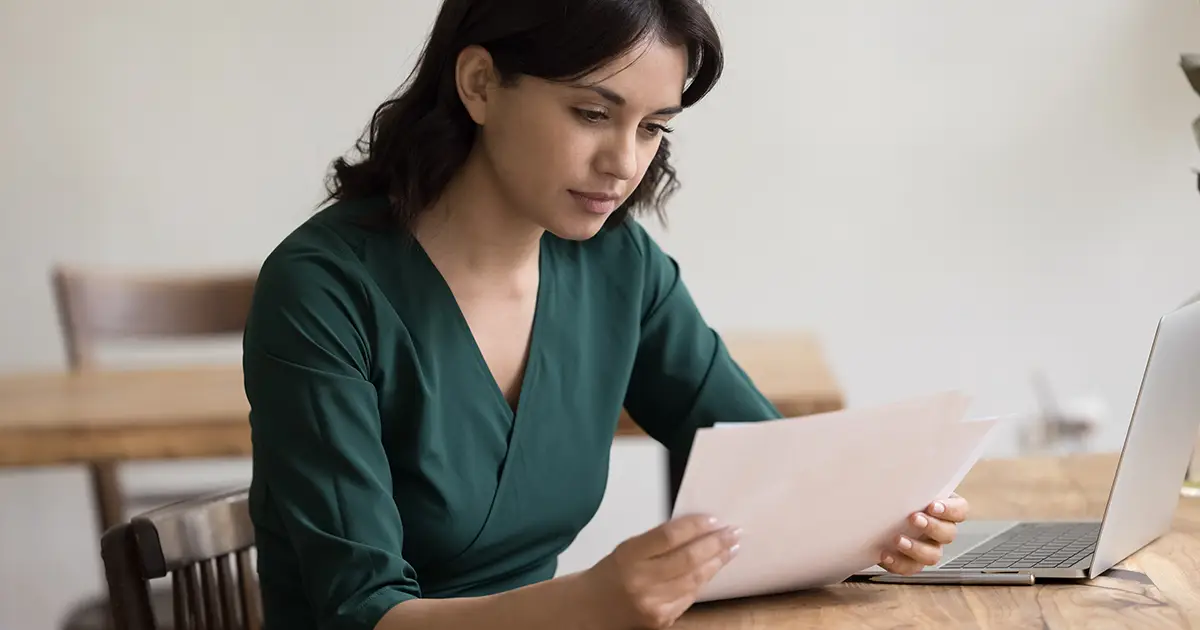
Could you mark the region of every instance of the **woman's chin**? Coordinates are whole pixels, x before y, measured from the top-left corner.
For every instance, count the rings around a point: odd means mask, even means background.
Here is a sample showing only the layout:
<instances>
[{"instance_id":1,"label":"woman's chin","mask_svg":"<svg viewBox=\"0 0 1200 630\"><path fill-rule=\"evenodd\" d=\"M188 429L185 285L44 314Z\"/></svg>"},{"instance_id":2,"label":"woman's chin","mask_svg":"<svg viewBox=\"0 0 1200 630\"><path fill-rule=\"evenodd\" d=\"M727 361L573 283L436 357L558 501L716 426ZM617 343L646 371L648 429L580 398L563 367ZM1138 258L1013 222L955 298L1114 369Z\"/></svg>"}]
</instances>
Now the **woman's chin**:
<instances>
[{"instance_id":1,"label":"woman's chin","mask_svg":"<svg viewBox=\"0 0 1200 630\"><path fill-rule=\"evenodd\" d=\"M566 220L557 221L554 225L546 227L547 231L564 240L584 241L594 237L604 226L606 221L610 215L601 215L597 214L584 217L572 217Z\"/></svg>"}]
</instances>

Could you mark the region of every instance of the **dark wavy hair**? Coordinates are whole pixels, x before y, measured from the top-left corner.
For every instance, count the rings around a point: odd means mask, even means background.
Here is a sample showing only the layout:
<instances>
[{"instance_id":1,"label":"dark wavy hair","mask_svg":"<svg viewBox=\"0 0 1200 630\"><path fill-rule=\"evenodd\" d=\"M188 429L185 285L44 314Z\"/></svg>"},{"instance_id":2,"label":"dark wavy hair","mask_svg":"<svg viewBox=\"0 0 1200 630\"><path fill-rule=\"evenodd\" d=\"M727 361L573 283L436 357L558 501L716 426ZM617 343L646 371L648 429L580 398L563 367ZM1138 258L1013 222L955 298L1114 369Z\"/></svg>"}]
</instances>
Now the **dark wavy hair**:
<instances>
[{"instance_id":1,"label":"dark wavy hair","mask_svg":"<svg viewBox=\"0 0 1200 630\"><path fill-rule=\"evenodd\" d=\"M459 98L455 83L455 68L459 51L476 44L488 50L503 81L510 84L523 75L554 81L575 81L597 70L653 36L686 48L689 57L687 83L680 102L686 109L712 90L723 69L723 51L717 30L699 0L444 0L430 35L411 74L397 92L376 109L356 148L360 158L353 162L343 157L334 160L327 183L328 201L386 196L390 202L389 224L408 227L414 217L433 203L466 159L475 141L476 127ZM652 210L665 220L664 204L680 185L670 161L670 145L665 137L638 187L609 220L609 226L624 220L626 216Z\"/></svg>"}]
</instances>

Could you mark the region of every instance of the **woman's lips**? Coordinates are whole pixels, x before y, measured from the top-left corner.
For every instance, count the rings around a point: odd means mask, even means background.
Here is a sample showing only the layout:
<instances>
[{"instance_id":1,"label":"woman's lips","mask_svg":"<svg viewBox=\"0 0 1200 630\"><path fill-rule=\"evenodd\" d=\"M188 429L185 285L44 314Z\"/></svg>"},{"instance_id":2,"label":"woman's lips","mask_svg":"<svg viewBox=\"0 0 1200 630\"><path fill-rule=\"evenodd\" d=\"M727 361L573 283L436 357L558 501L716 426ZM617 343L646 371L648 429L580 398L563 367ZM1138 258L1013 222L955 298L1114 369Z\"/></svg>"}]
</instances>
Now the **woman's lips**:
<instances>
[{"instance_id":1,"label":"woman's lips","mask_svg":"<svg viewBox=\"0 0 1200 630\"><path fill-rule=\"evenodd\" d=\"M609 193L590 193L571 190L570 193L581 207L588 212L596 214L608 214L614 211L619 203L620 196Z\"/></svg>"}]
</instances>

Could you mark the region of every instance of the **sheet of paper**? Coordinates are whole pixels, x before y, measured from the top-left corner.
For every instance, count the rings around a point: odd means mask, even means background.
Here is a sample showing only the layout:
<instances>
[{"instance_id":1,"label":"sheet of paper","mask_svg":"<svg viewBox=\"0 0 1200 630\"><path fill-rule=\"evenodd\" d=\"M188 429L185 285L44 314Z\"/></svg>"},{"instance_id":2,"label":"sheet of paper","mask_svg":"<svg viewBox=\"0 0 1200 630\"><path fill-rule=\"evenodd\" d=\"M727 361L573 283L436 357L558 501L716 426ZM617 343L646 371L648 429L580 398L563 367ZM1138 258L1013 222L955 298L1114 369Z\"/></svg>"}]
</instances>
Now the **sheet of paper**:
<instances>
[{"instance_id":1,"label":"sheet of paper","mask_svg":"<svg viewBox=\"0 0 1200 630\"><path fill-rule=\"evenodd\" d=\"M982 423L973 427L968 426L959 436L968 442L975 443L974 451L963 461L962 466L948 482L938 495L939 498L946 497L953 493L975 464L983 455L990 443L991 438L997 431L997 427L1004 422L1019 419L1018 415L981 418L963 420L961 424L969 424ZM973 428L983 432L983 437L979 439L977 431L972 430Z\"/></svg>"},{"instance_id":2,"label":"sheet of paper","mask_svg":"<svg viewBox=\"0 0 1200 630\"><path fill-rule=\"evenodd\" d=\"M834 584L876 564L890 539L904 528L907 517L936 498L948 496L979 457L996 419L963 421L969 398L954 391L875 407L844 410L799 418L710 428L698 431L675 505L674 516L702 512L744 529L739 554L699 593L699 601L776 593Z\"/></svg>"}]
</instances>

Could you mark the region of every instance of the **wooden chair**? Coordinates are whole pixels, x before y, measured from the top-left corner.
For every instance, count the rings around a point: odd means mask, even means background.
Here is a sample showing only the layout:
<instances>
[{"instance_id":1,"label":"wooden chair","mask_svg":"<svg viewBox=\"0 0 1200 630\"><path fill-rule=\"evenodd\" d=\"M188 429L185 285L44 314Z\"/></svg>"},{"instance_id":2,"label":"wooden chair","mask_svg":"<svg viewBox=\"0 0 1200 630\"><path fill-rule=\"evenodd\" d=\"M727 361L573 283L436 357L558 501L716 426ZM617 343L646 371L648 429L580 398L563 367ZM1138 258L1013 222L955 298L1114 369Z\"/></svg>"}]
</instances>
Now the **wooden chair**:
<instances>
[{"instance_id":1,"label":"wooden chair","mask_svg":"<svg viewBox=\"0 0 1200 630\"><path fill-rule=\"evenodd\" d=\"M186 500L149 511L107 531L102 538L101 551L109 593L113 624L120 630L157 630L163 626L162 612L152 608L150 581L170 576L172 585L170 619L174 628L190 630L259 630L262 621L261 604L253 563L254 532L248 508L248 490L238 489Z\"/></svg>"},{"instance_id":2,"label":"wooden chair","mask_svg":"<svg viewBox=\"0 0 1200 630\"><path fill-rule=\"evenodd\" d=\"M100 368L99 352L106 343L128 340L160 341L214 337L239 334L244 328L256 278L256 274L230 274L173 276L95 272L59 267L52 274L53 287L69 368L75 372ZM155 506L174 502L185 497L174 494L154 496L133 496L122 490L117 461L98 461L87 464L97 513L97 530L99 536L125 522L128 503ZM87 601L69 612L63 626L64 630L102 630L108 628L108 601ZM159 590L152 596L156 610L169 606L170 594Z\"/></svg>"},{"instance_id":3,"label":"wooden chair","mask_svg":"<svg viewBox=\"0 0 1200 630\"><path fill-rule=\"evenodd\" d=\"M59 267L53 271L53 289L70 370L82 371L99 368L98 354L103 343L124 340L163 340L239 334L244 328L256 278L255 274L233 274L181 276L173 277L95 272ZM98 514L99 533L104 532L125 520L125 498L120 488L116 462L92 462L89 468ZM167 502L175 497L162 497Z\"/></svg>"}]
</instances>

